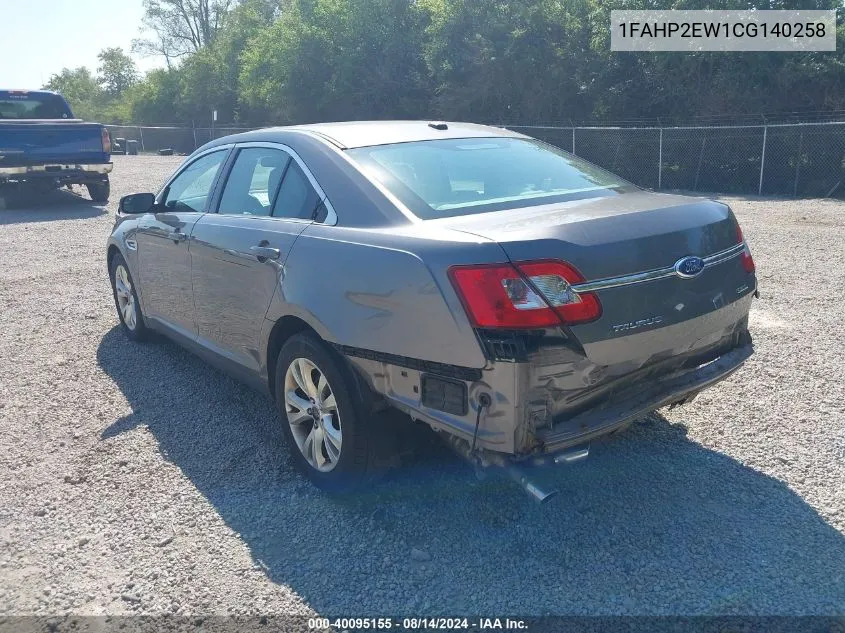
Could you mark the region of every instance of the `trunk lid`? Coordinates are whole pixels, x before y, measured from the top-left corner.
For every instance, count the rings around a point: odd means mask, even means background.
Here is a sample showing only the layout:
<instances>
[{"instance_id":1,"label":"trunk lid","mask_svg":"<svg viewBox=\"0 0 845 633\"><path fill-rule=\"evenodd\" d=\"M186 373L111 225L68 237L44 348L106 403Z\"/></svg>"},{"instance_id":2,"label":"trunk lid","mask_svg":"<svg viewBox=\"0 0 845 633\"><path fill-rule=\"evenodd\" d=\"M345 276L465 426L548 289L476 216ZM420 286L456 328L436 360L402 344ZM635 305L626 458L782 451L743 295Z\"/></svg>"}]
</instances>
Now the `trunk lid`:
<instances>
[{"instance_id":1,"label":"trunk lid","mask_svg":"<svg viewBox=\"0 0 845 633\"><path fill-rule=\"evenodd\" d=\"M108 162L110 156L103 151L101 134L102 126L97 124L80 122L21 120L0 120L0 167L52 164L96 164Z\"/></svg>"},{"instance_id":2,"label":"trunk lid","mask_svg":"<svg viewBox=\"0 0 845 633\"><path fill-rule=\"evenodd\" d=\"M591 322L569 328L594 364L605 365L632 362L635 367L656 356L676 354L709 344L721 337L747 314L747 301L740 313L730 306L756 289L755 276L746 272L736 251L739 242L736 221L728 206L711 200L639 191L550 205L437 220L450 228L497 241L512 262L557 258L575 266L589 282L669 269L664 278L596 290L602 306L602 316ZM671 270L677 261L687 257L706 258L728 252L736 255L709 265L694 278L682 278ZM696 318L693 331L679 324Z\"/></svg>"}]
</instances>

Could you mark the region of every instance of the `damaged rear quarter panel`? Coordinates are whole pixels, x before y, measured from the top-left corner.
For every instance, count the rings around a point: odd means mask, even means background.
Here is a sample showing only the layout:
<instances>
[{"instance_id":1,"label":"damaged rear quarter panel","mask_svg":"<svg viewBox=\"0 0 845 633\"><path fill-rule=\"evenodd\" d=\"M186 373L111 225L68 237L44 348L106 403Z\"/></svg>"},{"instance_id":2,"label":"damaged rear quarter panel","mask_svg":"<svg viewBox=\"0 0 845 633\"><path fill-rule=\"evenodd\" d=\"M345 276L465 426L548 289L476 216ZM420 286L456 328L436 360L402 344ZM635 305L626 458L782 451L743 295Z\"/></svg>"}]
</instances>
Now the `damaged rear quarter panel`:
<instances>
[{"instance_id":1,"label":"damaged rear quarter panel","mask_svg":"<svg viewBox=\"0 0 845 633\"><path fill-rule=\"evenodd\" d=\"M458 234L458 243L426 238L424 231L415 231L416 240L389 230L367 230L312 224L301 234L285 264L281 283L266 317L272 321L289 314L298 316L308 323L327 341L350 347L470 368L482 368L486 361L474 332L446 275L447 266L440 262L493 261L502 257L501 249L495 244Z\"/></svg>"}]
</instances>

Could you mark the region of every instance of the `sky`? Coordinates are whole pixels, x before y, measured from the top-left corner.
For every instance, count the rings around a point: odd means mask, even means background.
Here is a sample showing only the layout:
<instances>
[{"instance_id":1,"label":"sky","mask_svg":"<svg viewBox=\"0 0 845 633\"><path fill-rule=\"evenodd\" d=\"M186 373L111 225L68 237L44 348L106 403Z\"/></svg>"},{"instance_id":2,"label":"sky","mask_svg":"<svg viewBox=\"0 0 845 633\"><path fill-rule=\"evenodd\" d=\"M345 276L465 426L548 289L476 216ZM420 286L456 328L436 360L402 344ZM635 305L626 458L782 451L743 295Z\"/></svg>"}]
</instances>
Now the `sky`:
<instances>
[{"instance_id":1,"label":"sky","mask_svg":"<svg viewBox=\"0 0 845 633\"><path fill-rule=\"evenodd\" d=\"M9 88L34 89L42 87L52 74L59 72L65 67L87 66L94 73L98 64L97 55L104 47L121 47L129 54L132 39L139 37L143 13L142 0L0 0L0 34L0 89ZM164 65L162 58L143 58L136 55L134 59L141 72Z\"/></svg>"}]
</instances>

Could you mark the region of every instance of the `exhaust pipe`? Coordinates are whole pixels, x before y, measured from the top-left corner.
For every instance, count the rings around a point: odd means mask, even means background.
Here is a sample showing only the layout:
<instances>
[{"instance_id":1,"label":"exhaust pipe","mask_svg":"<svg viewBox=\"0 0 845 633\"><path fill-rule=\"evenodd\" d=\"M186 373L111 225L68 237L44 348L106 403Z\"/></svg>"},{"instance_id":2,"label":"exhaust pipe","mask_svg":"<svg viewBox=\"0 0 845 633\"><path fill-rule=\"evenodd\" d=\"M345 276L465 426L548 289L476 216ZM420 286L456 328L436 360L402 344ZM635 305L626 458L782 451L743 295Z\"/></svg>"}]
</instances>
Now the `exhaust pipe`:
<instances>
[{"instance_id":1,"label":"exhaust pipe","mask_svg":"<svg viewBox=\"0 0 845 633\"><path fill-rule=\"evenodd\" d=\"M590 446L588 443L587 445L575 448L565 452L560 453L554 457L554 464L575 463L585 460L589 456L590 450Z\"/></svg>"},{"instance_id":2,"label":"exhaust pipe","mask_svg":"<svg viewBox=\"0 0 845 633\"><path fill-rule=\"evenodd\" d=\"M539 504L542 504L558 494L559 490L545 490L536 484L532 482L525 472L517 466L512 464L504 467L505 471L531 498Z\"/></svg>"},{"instance_id":3,"label":"exhaust pipe","mask_svg":"<svg viewBox=\"0 0 845 633\"><path fill-rule=\"evenodd\" d=\"M495 472L503 471L515 482L537 503L543 504L560 492L556 489L545 489L533 481L524 469L515 463L510 462L493 453L473 453L469 442L448 433L441 433L440 435L450 448L474 467L476 476L480 479L484 478L488 468ZM535 466L550 466L554 464L575 463L584 460L589 454L589 444L574 447L554 455L537 458L533 459ZM485 454L489 461L484 459Z\"/></svg>"},{"instance_id":4,"label":"exhaust pipe","mask_svg":"<svg viewBox=\"0 0 845 633\"><path fill-rule=\"evenodd\" d=\"M516 464L502 466L509 476L533 499L541 505L559 493L556 489L546 490L533 482L525 471ZM586 459L589 455L591 445L587 444L568 449L553 456L535 459L535 466L545 466L577 463Z\"/></svg>"}]
</instances>

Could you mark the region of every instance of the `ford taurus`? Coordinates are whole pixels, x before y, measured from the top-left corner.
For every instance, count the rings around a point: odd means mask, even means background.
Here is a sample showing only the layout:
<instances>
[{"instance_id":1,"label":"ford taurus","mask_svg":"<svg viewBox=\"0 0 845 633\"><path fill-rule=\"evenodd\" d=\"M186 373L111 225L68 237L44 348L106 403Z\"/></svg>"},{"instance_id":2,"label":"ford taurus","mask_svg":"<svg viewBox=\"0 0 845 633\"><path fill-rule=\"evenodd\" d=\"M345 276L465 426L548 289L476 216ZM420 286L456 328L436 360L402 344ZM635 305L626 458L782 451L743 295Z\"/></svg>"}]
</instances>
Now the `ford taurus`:
<instances>
[{"instance_id":1,"label":"ford taurus","mask_svg":"<svg viewBox=\"0 0 845 633\"><path fill-rule=\"evenodd\" d=\"M153 329L175 339L236 376L269 392L279 408L282 430L295 461L318 487L337 491L360 486L376 466L388 411L395 408L432 427L454 448L480 466L503 467L539 499L548 495L526 479L521 461L559 463L584 457L589 440L620 430L637 418L666 405L683 404L736 370L752 353L747 314L757 289L754 261L730 207L717 201L648 192L570 154L523 135L494 127L444 122L352 122L267 129L220 138L196 150L158 192L127 195L121 201L106 252L117 312L128 338L140 341Z\"/></svg>"}]
</instances>

